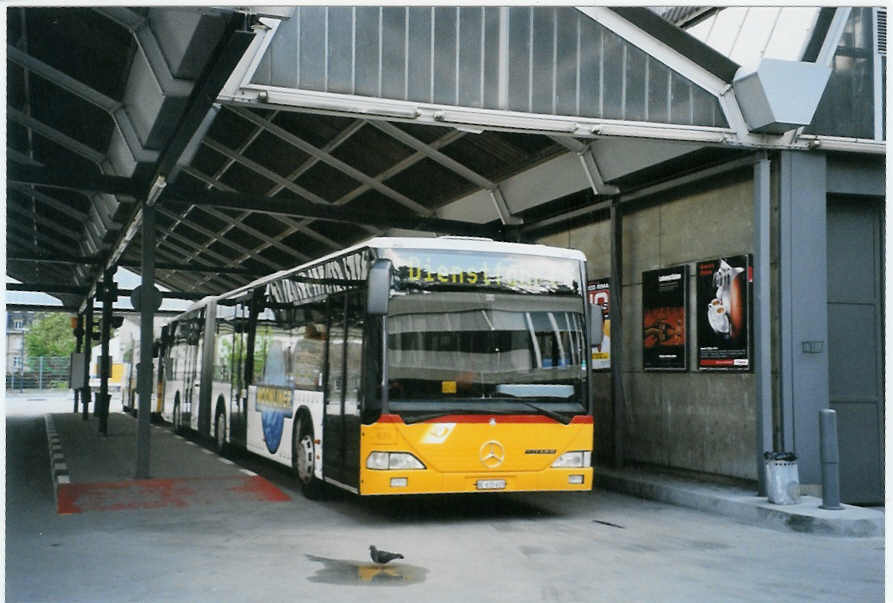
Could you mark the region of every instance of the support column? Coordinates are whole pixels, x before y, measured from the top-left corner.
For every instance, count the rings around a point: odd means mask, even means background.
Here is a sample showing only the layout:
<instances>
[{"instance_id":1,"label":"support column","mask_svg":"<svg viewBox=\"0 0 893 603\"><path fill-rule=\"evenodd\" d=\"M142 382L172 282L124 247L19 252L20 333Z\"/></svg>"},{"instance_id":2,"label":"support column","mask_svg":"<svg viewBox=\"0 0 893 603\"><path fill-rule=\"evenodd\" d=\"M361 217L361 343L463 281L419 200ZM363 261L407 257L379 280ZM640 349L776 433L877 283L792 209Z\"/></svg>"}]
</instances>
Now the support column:
<instances>
[{"instance_id":1,"label":"support column","mask_svg":"<svg viewBox=\"0 0 893 603\"><path fill-rule=\"evenodd\" d=\"M764 155L754 163L754 199L753 244L754 254L753 277L753 338L754 371L756 390L755 400L756 404L756 456L758 480L758 495L766 496L766 476L763 452L773 449L772 410L772 376L771 349L770 250L771 209L770 162Z\"/></svg>"},{"instance_id":2,"label":"support column","mask_svg":"<svg viewBox=\"0 0 893 603\"><path fill-rule=\"evenodd\" d=\"M135 478L144 480L150 476L150 420L152 389L152 370L153 324L155 306L154 285L155 217L155 210L153 206L144 204L142 208L142 243L140 299L140 361L138 369L138 390L139 394L136 465Z\"/></svg>"},{"instance_id":3,"label":"support column","mask_svg":"<svg viewBox=\"0 0 893 603\"><path fill-rule=\"evenodd\" d=\"M611 282L610 293L611 347L611 372L612 382L611 399L613 419L614 464L618 469L624 465L624 440L625 416L623 382L623 369L622 292L622 209L619 198L615 198L611 201L610 212L611 240Z\"/></svg>"},{"instance_id":4,"label":"support column","mask_svg":"<svg viewBox=\"0 0 893 603\"><path fill-rule=\"evenodd\" d=\"M84 345L83 349L84 355L84 384L81 395L82 409L82 417L84 421L88 420L89 403L91 398L91 391L89 382L90 376L91 344L93 324L93 300L92 298L87 302L84 317Z\"/></svg>"},{"instance_id":5,"label":"support column","mask_svg":"<svg viewBox=\"0 0 893 603\"><path fill-rule=\"evenodd\" d=\"M82 350L82 346L84 333L83 323L84 323L82 315L78 315L76 326L74 330L74 333L76 337L76 344L75 353L80 354ZM73 388L74 394L74 402L73 413L77 415L78 411L79 397L81 392L80 388Z\"/></svg>"},{"instance_id":6,"label":"support column","mask_svg":"<svg viewBox=\"0 0 893 603\"><path fill-rule=\"evenodd\" d=\"M779 301L778 368L780 373L779 392L783 449L797 452L800 484L815 489L821 482L819 426L816 417L821 410L829 407L829 372L828 291L827 184L829 180L827 158L823 153L784 151L779 154L778 166L779 178L779 288L777 297Z\"/></svg>"},{"instance_id":7,"label":"support column","mask_svg":"<svg viewBox=\"0 0 893 603\"><path fill-rule=\"evenodd\" d=\"M103 277L103 304L101 330L100 383L100 390L96 406L99 418L99 434L108 435L108 422L109 402L108 379L110 375L110 357L109 342L111 329L112 311L113 304L116 297L116 287L113 279L114 275L114 270L107 270Z\"/></svg>"}]
</instances>

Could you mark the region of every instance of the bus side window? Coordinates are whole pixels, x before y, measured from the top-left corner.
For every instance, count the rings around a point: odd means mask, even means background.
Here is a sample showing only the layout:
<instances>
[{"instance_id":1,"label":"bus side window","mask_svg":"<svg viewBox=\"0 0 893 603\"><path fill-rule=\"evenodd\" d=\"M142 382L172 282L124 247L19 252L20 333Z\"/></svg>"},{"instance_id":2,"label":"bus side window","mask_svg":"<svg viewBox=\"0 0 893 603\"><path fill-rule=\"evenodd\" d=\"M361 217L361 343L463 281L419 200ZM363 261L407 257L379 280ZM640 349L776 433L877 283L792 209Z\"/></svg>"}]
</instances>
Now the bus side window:
<instances>
[{"instance_id":1,"label":"bus side window","mask_svg":"<svg viewBox=\"0 0 893 603\"><path fill-rule=\"evenodd\" d=\"M304 390L321 391L327 340L328 335L322 310L318 305L306 305L301 308L294 332L291 363L291 375L293 379L295 388Z\"/></svg>"}]
</instances>

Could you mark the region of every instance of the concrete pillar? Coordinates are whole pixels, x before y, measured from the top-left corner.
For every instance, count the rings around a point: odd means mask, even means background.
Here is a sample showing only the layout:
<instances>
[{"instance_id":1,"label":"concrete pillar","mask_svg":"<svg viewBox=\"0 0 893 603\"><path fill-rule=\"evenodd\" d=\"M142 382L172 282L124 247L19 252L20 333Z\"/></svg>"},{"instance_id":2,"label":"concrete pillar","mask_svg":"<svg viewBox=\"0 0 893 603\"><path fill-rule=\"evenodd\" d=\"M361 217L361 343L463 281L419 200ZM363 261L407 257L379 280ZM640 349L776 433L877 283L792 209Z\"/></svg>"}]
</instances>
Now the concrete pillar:
<instances>
[{"instance_id":1,"label":"concrete pillar","mask_svg":"<svg viewBox=\"0 0 893 603\"><path fill-rule=\"evenodd\" d=\"M780 154L779 179L779 313L780 317L779 344L780 391L783 422L782 428L784 449L798 453L798 467L801 484L814 486L821 483L820 442L817 413L829 406L828 322L827 211L827 161L824 154L785 151Z\"/></svg>"},{"instance_id":2,"label":"concrete pillar","mask_svg":"<svg viewBox=\"0 0 893 603\"><path fill-rule=\"evenodd\" d=\"M108 423L109 401L108 379L110 375L110 357L109 342L111 329L112 311L113 304L116 297L116 288L113 278L114 270L108 270L104 273L103 282L103 304L101 330L100 383L100 390L96 406L99 418L99 434L108 435Z\"/></svg>"},{"instance_id":3,"label":"concrete pillar","mask_svg":"<svg viewBox=\"0 0 893 603\"><path fill-rule=\"evenodd\" d=\"M139 394L136 469L135 475L136 479L147 479L150 475L150 420L152 389L152 361L154 305L154 262L155 240L155 212L154 207L144 204L142 210L142 245L140 299L140 365L138 369L138 390Z\"/></svg>"},{"instance_id":4,"label":"concrete pillar","mask_svg":"<svg viewBox=\"0 0 893 603\"><path fill-rule=\"evenodd\" d=\"M74 331L76 338L76 347L75 351L77 354L81 353L82 349L84 330L83 325L84 323L83 316L79 315L77 317L77 322ZM74 402L73 413L77 414L78 412L79 397L81 389L77 388L74 388Z\"/></svg>"},{"instance_id":5,"label":"concrete pillar","mask_svg":"<svg viewBox=\"0 0 893 603\"><path fill-rule=\"evenodd\" d=\"M759 496L766 495L766 474L763 452L773 449L772 426L772 374L771 351L771 303L770 292L771 272L770 267L771 261L770 250L771 210L770 162L764 155L754 163L754 170L753 273L753 348L755 382L756 428L755 455L757 466Z\"/></svg>"},{"instance_id":6,"label":"concrete pillar","mask_svg":"<svg viewBox=\"0 0 893 603\"><path fill-rule=\"evenodd\" d=\"M622 268L623 264L622 249L622 210L619 199L615 198L611 203L610 212L611 238L611 279L610 298L611 340L611 377L612 382L611 399L613 415L614 466L620 468L624 464L624 441L625 417L623 379L622 283Z\"/></svg>"},{"instance_id":7,"label":"concrete pillar","mask_svg":"<svg viewBox=\"0 0 893 603\"><path fill-rule=\"evenodd\" d=\"M91 344L93 324L93 300L92 298L87 302L84 317L84 345L83 349L84 355L84 384L81 395L82 409L82 416L83 420L88 420L89 403L91 398L91 391L89 381L90 373L91 351Z\"/></svg>"}]
</instances>

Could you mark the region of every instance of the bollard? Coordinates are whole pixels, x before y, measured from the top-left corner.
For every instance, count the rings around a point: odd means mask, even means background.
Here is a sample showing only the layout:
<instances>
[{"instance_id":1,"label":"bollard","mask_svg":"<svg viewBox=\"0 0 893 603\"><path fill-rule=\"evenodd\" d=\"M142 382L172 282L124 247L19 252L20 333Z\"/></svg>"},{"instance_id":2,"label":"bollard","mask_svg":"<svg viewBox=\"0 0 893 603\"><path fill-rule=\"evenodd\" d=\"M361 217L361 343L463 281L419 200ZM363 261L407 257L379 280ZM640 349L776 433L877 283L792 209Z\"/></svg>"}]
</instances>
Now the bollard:
<instances>
[{"instance_id":1,"label":"bollard","mask_svg":"<svg viewBox=\"0 0 893 603\"><path fill-rule=\"evenodd\" d=\"M819 411L820 433L820 451L822 470L822 496L823 500L820 508L828 510L839 510L843 509L840 503L839 472L839 451L838 447L836 411L832 409L823 409Z\"/></svg>"}]
</instances>

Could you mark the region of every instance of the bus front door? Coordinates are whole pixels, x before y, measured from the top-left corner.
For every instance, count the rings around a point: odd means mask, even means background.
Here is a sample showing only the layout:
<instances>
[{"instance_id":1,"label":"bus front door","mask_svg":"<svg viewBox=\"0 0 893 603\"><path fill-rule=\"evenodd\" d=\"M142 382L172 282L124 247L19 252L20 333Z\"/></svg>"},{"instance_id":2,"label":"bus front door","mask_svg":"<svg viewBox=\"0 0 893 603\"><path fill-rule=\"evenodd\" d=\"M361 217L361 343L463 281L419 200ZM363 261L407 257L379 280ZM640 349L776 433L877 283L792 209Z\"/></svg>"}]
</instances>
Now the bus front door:
<instances>
[{"instance_id":1,"label":"bus front door","mask_svg":"<svg viewBox=\"0 0 893 603\"><path fill-rule=\"evenodd\" d=\"M201 351L203 339L204 315L203 310L197 317L190 319L189 331L186 337L187 346L185 351L184 368L184 381L183 404L181 409L183 424L193 429L197 429L199 395L201 382Z\"/></svg>"},{"instance_id":2,"label":"bus front door","mask_svg":"<svg viewBox=\"0 0 893 603\"><path fill-rule=\"evenodd\" d=\"M326 477L352 489L359 487L360 387L362 380L362 366L364 299L362 292L355 291L330 297L330 314L328 360L328 376L325 407L323 447L323 470Z\"/></svg>"}]
</instances>

